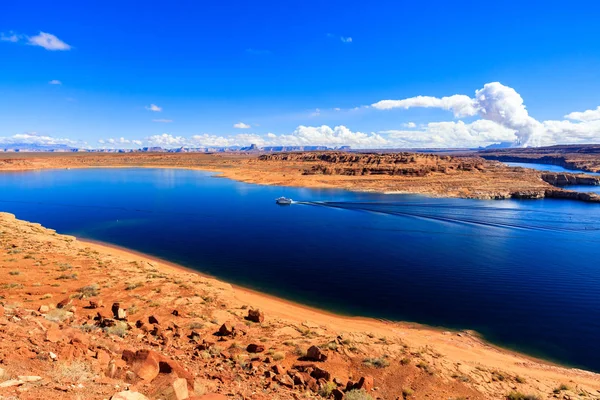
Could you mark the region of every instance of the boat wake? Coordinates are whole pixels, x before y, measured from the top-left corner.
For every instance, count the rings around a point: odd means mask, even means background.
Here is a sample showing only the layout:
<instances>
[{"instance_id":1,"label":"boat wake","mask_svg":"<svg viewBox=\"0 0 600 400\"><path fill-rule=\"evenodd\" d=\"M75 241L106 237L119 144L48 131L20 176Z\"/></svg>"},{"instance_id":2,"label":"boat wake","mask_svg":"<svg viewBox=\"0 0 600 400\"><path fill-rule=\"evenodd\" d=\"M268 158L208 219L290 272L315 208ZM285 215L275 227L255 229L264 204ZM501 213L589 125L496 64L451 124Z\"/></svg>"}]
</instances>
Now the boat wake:
<instances>
[{"instance_id":1,"label":"boat wake","mask_svg":"<svg viewBox=\"0 0 600 400\"><path fill-rule=\"evenodd\" d=\"M395 217L414 218L445 223L475 225L485 227L526 230L539 230L561 232L591 232L600 231L600 218L586 217L576 214L560 213L519 208L507 208L488 206L478 206L474 205L464 206L452 204L431 204L411 202L343 202L318 201L314 202L294 202L304 205L382 214Z\"/></svg>"}]
</instances>

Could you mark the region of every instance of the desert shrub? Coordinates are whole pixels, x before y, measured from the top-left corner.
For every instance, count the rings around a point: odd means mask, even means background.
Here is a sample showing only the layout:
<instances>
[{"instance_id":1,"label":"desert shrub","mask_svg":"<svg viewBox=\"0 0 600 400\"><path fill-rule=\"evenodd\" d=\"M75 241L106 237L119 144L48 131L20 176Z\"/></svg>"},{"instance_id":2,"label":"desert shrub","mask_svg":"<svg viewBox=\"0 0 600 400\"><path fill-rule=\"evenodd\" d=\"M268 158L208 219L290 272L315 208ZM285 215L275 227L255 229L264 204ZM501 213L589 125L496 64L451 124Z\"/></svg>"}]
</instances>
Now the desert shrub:
<instances>
[{"instance_id":1,"label":"desert shrub","mask_svg":"<svg viewBox=\"0 0 600 400\"><path fill-rule=\"evenodd\" d=\"M70 274L65 274L61 275L55 279L59 280L67 280L72 279L74 280L78 279L78 275L77 273L74 273Z\"/></svg>"},{"instance_id":2,"label":"desert shrub","mask_svg":"<svg viewBox=\"0 0 600 400\"><path fill-rule=\"evenodd\" d=\"M129 290L133 290L144 285L142 284L144 283L138 282L134 283L131 283L127 284L126 288L124 289Z\"/></svg>"},{"instance_id":3,"label":"desert shrub","mask_svg":"<svg viewBox=\"0 0 600 400\"><path fill-rule=\"evenodd\" d=\"M20 271L16 270L14 271L10 271L9 274L10 275L14 276L19 275L20 275Z\"/></svg>"},{"instance_id":4,"label":"desert shrub","mask_svg":"<svg viewBox=\"0 0 600 400\"><path fill-rule=\"evenodd\" d=\"M99 294L99 290L100 288L98 284L95 283L93 284L82 287L77 291L86 297L91 297L98 296Z\"/></svg>"},{"instance_id":5,"label":"desert shrub","mask_svg":"<svg viewBox=\"0 0 600 400\"><path fill-rule=\"evenodd\" d=\"M55 309L50 310L49 312L45 314L45 318L50 321L57 322L61 322L69 318L72 314L64 309L55 308Z\"/></svg>"},{"instance_id":6,"label":"desert shrub","mask_svg":"<svg viewBox=\"0 0 600 400\"><path fill-rule=\"evenodd\" d=\"M363 362L366 366L378 368L383 368L388 367L390 363L389 362L388 360L382 357L377 357L379 358L367 358L363 360Z\"/></svg>"},{"instance_id":7,"label":"desert shrub","mask_svg":"<svg viewBox=\"0 0 600 400\"><path fill-rule=\"evenodd\" d=\"M332 394L333 390L337 388L336 384L332 382L328 382L322 386L319 390L319 395L323 397L327 398Z\"/></svg>"},{"instance_id":8,"label":"desert shrub","mask_svg":"<svg viewBox=\"0 0 600 400\"><path fill-rule=\"evenodd\" d=\"M275 361L279 361L284 359L285 357L285 353L281 352L275 352L273 355L273 360Z\"/></svg>"},{"instance_id":9,"label":"desert shrub","mask_svg":"<svg viewBox=\"0 0 600 400\"><path fill-rule=\"evenodd\" d=\"M84 362L80 361L73 361L69 363L58 363L55 368L53 374L58 382L62 382L66 381L71 382L82 382L87 381L93 378L94 374L92 369L90 365Z\"/></svg>"},{"instance_id":10,"label":"desert shrub","mask_svg":"<svg viewBox=\"0 0 600 400\"><path fill-rule=\"evenodd\" d=\"M346 400L373 400L373 398L362 389L360 390L354 389L348 392L347 392L344 398Z\"/></svg>"},{"instance_id":11,"label":"desert shrub","mask_svg":"<svg viewBox=\"0 0 600 400\"><path fill-rule=\"evenodd\" d=\"M538 396L529 394L530 395L526 395L519 392L512 392L507 395L506 400L540 400L542 399Z\"/></svg>"},{"instance_id":12,"label":"desert shrub","mask_svg":"<svg viewBox=\"0 0 600 400\"><path fill-rule=\"evenodd\" d=\"M405 357L400 360L401 365L406 365L410 364L411 360L410 358L406 357Z\"/></svg>"},{"instance_id":13,"label":"desert shrub","mask_svg":"<svg viewBox=\"0 0 600 400\"><path fill-rule=\"evenodd\" d=\"M116 324L113 326L105 328L105 332L109 334L114 335L121 337L125 337L127 333L128 328L127 323L126 323L122 321L116 321Z\"/></svg>"},{"instance_id":14,"label":"desert shrub","mask_svg":"<svg viewBox=\"0 0 600 400\"><path fill-rule=\"evenodd\" d=\"M409 388L406 388L402 390L402 395L404 399L405 399L413 395L414 391L413 390Z\"/></svg>"},{"instance_id":15,"label":"desert shrub","mask_svg":"<svg viewBox=\"0 0 600 400\"><path fill-rule=\"evenodd\" d=\"M526 382L526 379L525 378L520 376L516 376L515 379L515 380L517 383L521 383L521 384Z\"/></svg>"}]
</instances>

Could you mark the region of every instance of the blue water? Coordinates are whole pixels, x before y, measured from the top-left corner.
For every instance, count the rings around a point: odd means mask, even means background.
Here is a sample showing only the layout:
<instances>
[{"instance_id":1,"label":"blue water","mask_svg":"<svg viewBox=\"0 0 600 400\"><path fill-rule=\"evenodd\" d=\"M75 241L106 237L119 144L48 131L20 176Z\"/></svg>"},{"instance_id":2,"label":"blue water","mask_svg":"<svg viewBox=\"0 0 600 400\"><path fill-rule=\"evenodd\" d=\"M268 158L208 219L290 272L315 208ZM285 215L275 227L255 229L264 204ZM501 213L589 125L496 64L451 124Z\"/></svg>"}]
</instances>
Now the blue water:
<instances>
[{"instance_id":1,"label":"blue water","mask_svg":"<svg viewBox=\"0 0 600 400\"><path fill-rule=\"evenodd\" d=\"M0 209L65 233L120 245L167 259L232 282L311 305L351 315L413 321L452 328L477 330L493 342L569 364L600 371L600 205L560 200L490 201L433 198L252 185L215 177L200 171L157 169L94 169L9 173L0 174ZM282 195L303 202L289 206L276 206L273 199Z\"/></svg>"},{"instance_id":2,"label":"blue water","mask_svg":"<svg viewBox=\"0 0 600 400\"><path fill-rule=\"evenodd\" d=\"M600 173L595 173L582 170L572 169L568 169L561 166L549 164L532 163L518 162L502 162L511 167L516 167L529 168L542 171L554 172L561 173L583 173L593 175L600 175Z\"/></svg>"}]
</instances>

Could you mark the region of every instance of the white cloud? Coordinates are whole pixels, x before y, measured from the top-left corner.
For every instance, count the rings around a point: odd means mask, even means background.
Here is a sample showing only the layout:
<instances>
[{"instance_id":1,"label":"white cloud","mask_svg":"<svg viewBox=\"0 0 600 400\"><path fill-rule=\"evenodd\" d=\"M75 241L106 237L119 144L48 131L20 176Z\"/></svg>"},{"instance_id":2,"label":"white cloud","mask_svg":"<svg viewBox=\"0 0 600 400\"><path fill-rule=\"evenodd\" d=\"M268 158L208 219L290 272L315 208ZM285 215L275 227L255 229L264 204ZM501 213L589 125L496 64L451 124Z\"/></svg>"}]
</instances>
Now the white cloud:
<instances>
[{"instance_id":1,"label":"white cloud","mask_svg":"<svg viewBox=\"0 0 600 400\"><path fill-rule=\"evenodd\" d=\"M233 125L233 127L237 129L247 129L251 128L251 126L242 122L240 122Z\"/></svg>"},{"instance_id":2,"label":"white cloud","mask_svg":"<svg viewBox=\"0 0 600 400\"><path fill-rule=\"evenodd\" d=\"M403 126L407 128L416 128L416 124L413 122L407 122L409 123L404 123Z\"/></svg>"},{"instance_id":3,"label":"white cloud","mask_svg":"<svg viewBox=\"0 0 600 400\"><path fill-rule=\"evenodd\" d=\"M515 138L515 131L504 127L491 121L485 120L478 120L468 124L462 121L434 122L428 124L419 130L393 130L378 132L381 134L385 134L392 146L402 148L420 148L424 147L441 148L471 148L480 146L484 147L494 143L505 142L513 142Z\"/></svg>"},{"instance_id":4,"label":"white cloud","mask_svg":"<svg viewBox=\"0 0 600 400\"><path fill-rule=\"evenodd\" d=\"M19 39L20 39L18 35L10 31L8 35L4 33L0 33L0 41L4 41L11 42L15 43L19 41Z\"/></svg>"},{"instance_id":5,"label":"white cloud","mask_svg":"<svg viewBox=\"0 0 600 400\"><path fill-rule=\"evenodd\" d=\"M55 36L55 35L43 32L41 32L35 36L27 37L29 45L32 45L42 47L47 50L56 51L61 51L70 50L72 47Z\"/></svg>"},{"instance_id":6,"label":"white cloud","mask_svg":"<svg viewBox=\"0 0 600 400\"><path fill-rule=\"evenodd\" d=\"M594 110L588 110L581 112L573 112L564 116L564 118L571 119L569 120L586 121L591 121L600 120L600 106L599 106Z\"/></svg>"},{"instance_id":7,"label":"white cloud","mask_svg":"<svg viewBox=\"0 0 600 400\"><path fill-rule=\"evenodd\" d=\"M353 41L352 37L348 37L340 36L340 40L344 43L352 43Z\"/></svg>"},{"instance_id":8,"label":"white cloud","mask_svg":"<svg viewBox=\"0 0 600 400\"><path fill-rule=\"evenodd\" d=\"M26 132L28 133L16 134L12 136L4 137L0 137L0 144L22 144L45 145L76 145L78 142L65 138L56 138L51 136L35 133L37 132Z\"/></svg>"},{"instance_id":9,"label":"white cloud","mask_svg":"<svg viewBox=\"0 0 600 400\"><path fill-rule=\"evenodd\" d=\"M418 96L401 100L383 100L371 105L371 107L382 110L387 110L395 108L402 108L407 109L416 107L427 108L439 108L452 111L456 117L475 116L477 112L473 99L465 95L454 95L447 97L437 98L429 96Z\"/></svg>"},{"instance_id":10,"label":"white cloud","mask_svg":"<svg viewBox=\"0 0 600 400\"><path fill-rule=\"evenodd\" d=\"M271 139L272 145L293 145L302 146L311 145L334 146L350 145L356 147L370 148L379 147L384 147L389 144L387 140L379 134L371 133L354 132L344 126L337 126L333 128L324 125L318 127L304 126L300 126L294 130L291 134L285 135L280 135L275 138Z\"/></svg>"},{"instance_id":11,"label":"white cloud","mask_svg":"<svg viewBox=\"0 0 600 400\"><path fill-rule=\"evenodd\" d=\"M180 136L173 136L170 134L164 133L161 135L154 135L150 136L145 139L151 146L170 147L180 147L187 144L186 139Z\"/></svg>"},{"instance_id":12,"label":"white cloud","mask_svg":"<svg viewBox=\"0 0 600 400\"><path fill-rule=\"evenodd\" d=\"M162 108L154 104L150 104L150 106L146 106L145 108L150 111L157 112L161 112L162 110Z\"/></svg>"},{"instance_id":13,"label":"white cloud","mask_svg":"<svg viewBox=\"0 0 600 400\"><path fill-rule=\"evenodd\" d=\"M59 80L55 80L57 79L53 80L52 80L48 82L51 85L62 85L62 82Z\"/></svg>"},{"instance_id":14,"label":"white cloud","mask_svg":"<svg viewBox=\"0 0 600 400\"><path fill-rule=\"evenodd\" d=\"M105 140L101 139L100 140L99 138L98 143L103 144L105 144Z\"/></svg>"},{"instance_id":15,"label":"white cloud","mask_svg":"<svg viewBox=\"0 0 600 400\"><path fill-rule=\"evenodd\" d=\"M312 117L320 116L321 112L322 111L318 108L317 108L309 115Z\"/></svg>"},{"instance_id":16,"label":"white cloud","mask_svg":"<svg viewBox=\"0 0 600 400\"><path fill-rule=\"evenodd\" d=\"M132 140L131 143L136 145L141 146L143 142L140 140Z\"/></svg>"},{"instance_id":17,"label":"white cloud","mask_svg":"<svg viewBox=\"0 0 600 400\"><path fill-rule=\"evenodd\" d=\"M170 119L154 119L151 121L159 123L170 123L174 121Z\"/></svg>"}]
</instances>

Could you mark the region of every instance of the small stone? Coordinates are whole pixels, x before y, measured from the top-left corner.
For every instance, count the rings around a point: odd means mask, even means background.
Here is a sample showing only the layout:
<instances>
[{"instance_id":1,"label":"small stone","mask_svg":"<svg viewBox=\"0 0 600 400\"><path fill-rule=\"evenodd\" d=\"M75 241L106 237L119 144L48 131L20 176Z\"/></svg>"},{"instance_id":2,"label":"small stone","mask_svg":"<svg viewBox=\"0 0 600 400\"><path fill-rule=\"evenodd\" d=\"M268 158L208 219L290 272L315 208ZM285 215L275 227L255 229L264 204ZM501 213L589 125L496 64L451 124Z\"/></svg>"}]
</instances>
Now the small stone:
<instances>
[{"instance_id":1,"label":"small stone","mask_svg":"<svg viewBox=\"0 0 600 400\"><path fill-rule=\"evenodd\" d=\"M67 298L65 299L64 299L57 304L56 307L60 309L64 308L70 304L71 303L71 299Z\"/></svg>"},{"instance_id":2,"label":"small stone","mask_svg":"<svg viewBox=\"0 0 600 400\"><path fill-rule=\"evenodd\" d=\"M150 324L159 324L159 322L157 318L155 316L151 315L148 319Z\"/></svg>"},{"instance_id":3,"label":"small stone","mask_svg":"<svg viewBox=\"0 0 600 400\"><path fill-rule=\"evenodd\" d=\"M58 358L56 354L52 352L49 352L49 356L51 360L56 361L57 361Z\"/></svg>"},{"instance_id":4,"label":"small stone","mask_svg":"<svg viewBox=\"0 0 600 400\"><path fill-rule=\"evenodd\" d=\"M49 306L45 305L41 305L38 310L41 313L45 313L49 312Z\"/></svg>"}]
</instances>

